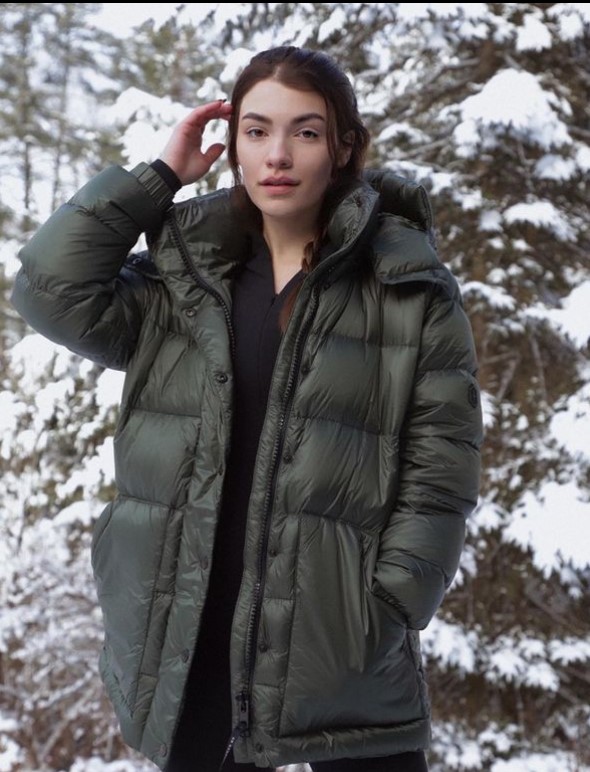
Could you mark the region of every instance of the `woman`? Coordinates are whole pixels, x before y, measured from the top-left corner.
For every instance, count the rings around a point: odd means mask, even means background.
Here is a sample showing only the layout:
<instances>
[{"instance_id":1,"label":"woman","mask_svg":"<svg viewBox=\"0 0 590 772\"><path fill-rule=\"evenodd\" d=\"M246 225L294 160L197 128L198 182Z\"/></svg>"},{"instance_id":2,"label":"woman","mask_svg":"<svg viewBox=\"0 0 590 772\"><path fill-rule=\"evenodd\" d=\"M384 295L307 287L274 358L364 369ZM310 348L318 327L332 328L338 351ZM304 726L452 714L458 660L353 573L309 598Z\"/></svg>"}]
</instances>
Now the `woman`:
<instances>
[{"instance_id":1,"label":"woman","mask_svg":"<svg viewBox=\"0 0 590 772\"><path fill-rule=\"evenodd\" d=\"M115 438L117 497L102 513L94 533L92 559L106 630L100 670L127 741L169 772L269 768L307 760L315 772L424 771L430 716L416 631L428 625L456 571L464 537L464 520L476 503L481 425L472 338L455 283L431 245L431 211L423 188L388 172L361 173L368 140L349 81L327 55L283 46L255 56L238 79L230 105L220 101L197 108L175 130L160 159L133 169L110 168L88 183L43 226L24 249L13 300L22 315L42 333L103 365L127 370L120 417ZM202 131L215 118L229 121L228 157L238 185L173 206L174 191L202 177L225 148L201 149ZM143 230L147 234L149 253L127 256Z\"/></svg>"}]
</instances>

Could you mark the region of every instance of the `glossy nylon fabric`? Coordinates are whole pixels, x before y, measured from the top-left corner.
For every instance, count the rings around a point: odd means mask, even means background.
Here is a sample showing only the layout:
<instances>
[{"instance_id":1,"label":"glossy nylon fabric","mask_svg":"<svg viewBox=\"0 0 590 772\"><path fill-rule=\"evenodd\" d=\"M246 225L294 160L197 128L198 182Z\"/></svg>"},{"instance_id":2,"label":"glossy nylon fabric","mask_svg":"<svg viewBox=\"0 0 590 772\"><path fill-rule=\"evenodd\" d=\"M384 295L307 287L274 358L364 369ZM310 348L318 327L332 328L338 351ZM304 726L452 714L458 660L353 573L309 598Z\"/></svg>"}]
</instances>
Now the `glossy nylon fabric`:
<instances>
[{"instance_id":1,"label":"glossy nylon fabric","mask_svg":"<svg viewBox=\"0 0 590 772\"><path fill-rule=\"evenodd\" d=\"M423 188L389 173L373 173L341 203L328 231L336 249L305 279L277 357L250 497L241 589L234 615L231 661L233 696L246 692L251 699L250 734L235 741L235 759L270 767L306 760L386 755L428 747L429 711L416 631L428 625L456 571L464 537L464 522L477 500L481 427L473 341L455 281L438 259L429 238L430 208ZM98 519L91 557L106 629L100 669L126 741L163 768L175 729L205 597L230 436L232 409L231 337L228 328L232 271L247 252L247 236L240 229L232 192L222 191L172 207L170 191L154 171L142 164L131 173L114 166L93 179L53 216L21 251L22 264L12 298L17 310L42 334L103 365L127 370L115 445L117 496ZM148 232L149 254L127 257L142 231Z\"/></svg>"}]
</instances>

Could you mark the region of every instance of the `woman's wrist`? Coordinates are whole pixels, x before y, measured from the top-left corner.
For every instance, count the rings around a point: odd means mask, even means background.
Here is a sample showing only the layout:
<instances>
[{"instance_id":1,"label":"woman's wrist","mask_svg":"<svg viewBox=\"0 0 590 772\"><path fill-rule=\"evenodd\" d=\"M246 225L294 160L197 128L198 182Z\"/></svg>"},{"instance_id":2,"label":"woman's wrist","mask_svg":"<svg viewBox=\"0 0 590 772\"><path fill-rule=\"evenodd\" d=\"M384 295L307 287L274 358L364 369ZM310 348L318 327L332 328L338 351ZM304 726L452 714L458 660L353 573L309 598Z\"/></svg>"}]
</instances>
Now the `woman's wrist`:
<instances>
[{"instance_id":1,"label":"woman's wrist","mask_svg":"<svg viewBox=\"0 0 590 772\"><path fill-rule=\"evenodd\" d=\"M182 183L178 176L168 164L160 158L158 158L150 164L151 168L162 177L164 181L169 187L175 193L182 188Z\"/></svg>"}]
</instances>

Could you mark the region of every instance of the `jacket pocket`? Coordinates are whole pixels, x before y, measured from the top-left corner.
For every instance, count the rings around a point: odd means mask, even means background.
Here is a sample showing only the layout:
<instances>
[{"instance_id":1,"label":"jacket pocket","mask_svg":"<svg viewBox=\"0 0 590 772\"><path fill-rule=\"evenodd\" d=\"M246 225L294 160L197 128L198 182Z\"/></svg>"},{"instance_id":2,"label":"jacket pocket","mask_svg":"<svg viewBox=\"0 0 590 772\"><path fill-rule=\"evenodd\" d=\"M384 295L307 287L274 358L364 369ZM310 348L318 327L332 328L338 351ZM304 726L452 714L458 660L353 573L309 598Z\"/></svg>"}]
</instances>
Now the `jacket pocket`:
<instances>
[{"instance_id":1,"label":"jacket pocket","mask_svg":"<svg viewBox=\"0 0 590 772\"><path fill-rule=\"evenodd\" d=\"M391 726L425 718L417 682L416 670L406 642L406 629L398 612L370 593L365 582L365 555L376 537L342 522L329 519L308 517L301 520L300 544L304 545L298 559L296 599L294 607L287 674L279 731L283 736L348 727L361 728Z\"/></svg>"},{"instance_id":2,"label":"jacket pocket","mask_svg":"<svg viewBox=\"0 0 590 772\"><path fill-rule=\"evenodd\" d=\"M383 611L404 628L408 627L407 619L402 610L395 605L391 600L378 594L374 590L375 583L373 578L378 557L379 549L379 538L376 536L371 536L364 539L363 544L363 554L362 558L363 570L364 591L367 597L377 606L381 604Z\"/></svg>"},{"instance_id":3,"label":"jacket pocket","mask_svg":"<svg viewBox=\"0 0 590 772\"><path fill-rule=\"evenodd\" d=\"M164 506L120 496L101 517L105 518L94 540L92 552L92 562L99 603L102 611L105 633L104 680L117 685L119 692L117 703L125 706L129 712L133 713L140 677L157 673L172 594L170 581L181 524L181 513Z\"/></svg>"}]
</instances>

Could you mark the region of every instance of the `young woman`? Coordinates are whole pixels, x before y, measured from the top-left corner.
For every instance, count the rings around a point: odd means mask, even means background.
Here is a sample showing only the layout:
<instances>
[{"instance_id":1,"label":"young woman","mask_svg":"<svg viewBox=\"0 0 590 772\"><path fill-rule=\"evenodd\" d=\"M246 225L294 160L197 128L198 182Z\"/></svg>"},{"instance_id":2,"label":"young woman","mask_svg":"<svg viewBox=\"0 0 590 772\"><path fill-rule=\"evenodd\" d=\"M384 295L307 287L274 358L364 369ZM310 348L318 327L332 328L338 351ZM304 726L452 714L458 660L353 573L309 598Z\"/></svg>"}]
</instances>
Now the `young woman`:
<instances>
[{"instance_id":1,"label":"young woman","mask_svg":"<svg viewBox=\"0 0 590 772\"><path fill-rule=\"evenodd\" d=\"M106 631L100 669L127 742L169 772L212 772L309 762L314 772L364 772L426 769L430 711L416 632L429 623L456 571L464 537L464 520L476 503L481 426L472 337L456 284L433 249L431 209L423 188L388 172L362 172L368 137L349 81L329 56L283 46L256 55L238 79L231 100L197 107L175 130L160 159L128 171L114 166L89 182L41 228L24 249L13 298L21 314L44 335L103 365L127 370L115 443L117 495L95 525L92 559ZM202 131L213 118L229 121L228 155L237 186L172 206L175 190L202 177L225 148L201 148ZM142 232L147 232L149 252L127 256Z\"/></svg>"}]
</instances>

